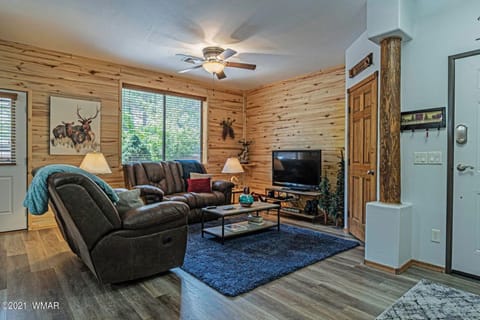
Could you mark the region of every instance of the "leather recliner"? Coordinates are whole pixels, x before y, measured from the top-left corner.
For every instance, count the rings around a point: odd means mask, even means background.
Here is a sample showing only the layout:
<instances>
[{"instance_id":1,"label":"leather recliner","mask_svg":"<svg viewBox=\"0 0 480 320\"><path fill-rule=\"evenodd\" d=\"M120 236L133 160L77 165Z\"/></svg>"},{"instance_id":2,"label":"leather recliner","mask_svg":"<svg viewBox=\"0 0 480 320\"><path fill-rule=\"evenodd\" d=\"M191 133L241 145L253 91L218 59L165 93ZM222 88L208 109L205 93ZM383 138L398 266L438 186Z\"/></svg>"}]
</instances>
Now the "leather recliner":
<instances>
[{"instance_id":1,"label":"leather recliner","mask_svg":"<svg viewBox=\"0 0 480 320\"><path fill-rule=\"evenodd\" d=\"M48 188L50 204L62 234L73 252L77 254L101 283L117 283L144 277L165 271L183 265L187 239L187 216L189 209L187 205L181 202L162 202L131 209L121 216L112 202L100 188L90 179L84 175L71 173L55 173L48 177Z\"/></svg>"},{"instance_id":2,"label":"leather recliner","mask_svg":"<svg viewBox=\"0 0 480 320\"><path fill-rule=\"evenodd\" d=\"M152 162L147 161L143 162L135 162L123 164L124 177L126 188L137 188L141 190L143 196L147 203L152 203L160 201L178 201L186 203L190 209L188 216L188 222L192 223L200 221L202 208L209 206L217 206L231 203L232 188L235 185L229 181L217 180L212 183L212 193L204 193L188 192L186 182L184 178L182 165L176 161L162 161ZM205 167L202 164L198 163L201 168L200 173L206 173ZM208 220L215 217L207 215L205 218Z\"/></svg>"}]
</instances>

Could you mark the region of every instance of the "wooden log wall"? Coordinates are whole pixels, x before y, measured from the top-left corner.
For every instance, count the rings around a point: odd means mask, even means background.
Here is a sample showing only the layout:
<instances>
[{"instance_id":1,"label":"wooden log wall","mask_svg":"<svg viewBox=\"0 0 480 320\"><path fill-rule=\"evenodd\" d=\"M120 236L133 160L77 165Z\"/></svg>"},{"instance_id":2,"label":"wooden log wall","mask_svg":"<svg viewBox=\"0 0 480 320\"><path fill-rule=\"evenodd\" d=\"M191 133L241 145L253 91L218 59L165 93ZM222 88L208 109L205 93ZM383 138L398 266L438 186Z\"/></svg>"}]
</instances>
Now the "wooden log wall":
<instances>
[{"instance_id":1,"label":"wooden log wall","mask_svg":"<svg viewBox=\"0 0 480 320\"><path fill-rule=\"evenodd\" d=\"M398 37L390 37L381 41L381 72L380 99L381 103L380 116L380 195L380 201L386 203L397 204L401 204L401 182L400 129L401 113L400 109L401 65L401 43L402 39Z\"/></svg>"},{"instance_id":2,"label":"wooden log wall","mask_svg":"<svg viewBox=\"0 0 480 320\"><path fill-rule=\"evenodd\" d=\"M271 173L271 150L306 149L322 149L322 171L326 172L333 187L336 182L337 164L339 155L345 144L345 74L344 65L333 68L307 75L279 82L247 92L246 119L246 131L247 139L255 141L250 147L250 166L247 166L246 183L255 191L263 193L265 188L271 186L272 182Z\"/></svg>"},{"instance_id":3,"label":"wooden log wall","mask_svg":"<svg viewBox=\"0 0 480 320\"><path fill-rule=\"evenodd\" d=\"M122 82L130 84L207 97L206 144L208 148L206 167L210 173L219 174L227 157L237 155L241 148L236 139L221 140L221 120L228 117L235 119L234 128L239 138L243 135L243 93L240 91L212 88L210 82L203 83L185 79L181 77L78 56L39 48L7 41L0 40L0 87L22 90L29 90L32 94L32 114L29 124L29 128L32 138L29 144L28 172L38 166L57 163L79 165L84 156L80 155L64 156L49 155L49 99L51 95L101 100L101 150L105 155L113 173L102 177L114 187L122 187L124 183L121 165L120 124L120 98ZM43 216L35 217L30 216L29 228L47 227L55 224L51 213Z\"/></svg>"}]
</instances>

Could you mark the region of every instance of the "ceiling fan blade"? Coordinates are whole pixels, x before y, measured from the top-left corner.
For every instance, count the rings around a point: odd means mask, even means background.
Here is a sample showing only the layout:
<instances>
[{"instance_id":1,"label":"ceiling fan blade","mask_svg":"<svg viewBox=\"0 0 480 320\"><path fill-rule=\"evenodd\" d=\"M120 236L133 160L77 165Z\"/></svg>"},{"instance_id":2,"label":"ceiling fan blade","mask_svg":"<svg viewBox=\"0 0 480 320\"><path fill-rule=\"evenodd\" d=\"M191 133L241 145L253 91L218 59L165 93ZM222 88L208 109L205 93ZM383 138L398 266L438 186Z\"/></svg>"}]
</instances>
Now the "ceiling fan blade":
<instances>
[{"instance_id":1,"label":"ceiling fan blade","mask_svg":"<svg viewBox=\"0 0 480 320\"><path fill-rule=\"evenodd\" d=\"M200 64L198 65L197 65L193 67L185 69L178 71L178 73L185 73L195 69L201 68L203 66Z\"/></svg>"},{"instance_id":2,"label":"ceiling fan blade","mask_svg":"<svg viewBox=\"0 0 480 320\"><path fill-rule=\"evenodd\" d=\"M225 60L229 58L237 53L236 51L229 48L226 48L222 53L217 56L218 59Z\"/></svg>"},{"instance_id":3,"label":"ceiling fan blade","mask_svg":"<svg viewBox=\"0 0 480 320\"><path fill-rule=\"evenodd\" d=\"M256 69L256 65L252 64L241 63L233 62L226 62L226 66L228 67L232 67L245 69L254 70Z\"/></svg>"},{"instance_id":4,"label":"ceiling fan blade","mask_svg":"<svg viewBox=\"0 0 480 320\"><path fill-rule=\"evenodd\" d=\"M226 78L226 73L225 75L224 71L220 71L222 72L216 73L216 75L219 81L220 80Z\"/></svg>"},{"instance_id":5,"label":"ceiling fan blade","mask_svg":"<svg viewBox=\"0 0 480 320\"><path fill-rule=\"evenodd\" d=\"M202 58L190 55L180 54L176 54L176 56L178 56L182 58L182 61L189 63L195 63L193 64L200 63L201 63L205 60Z\"/></svg>"}]
</instances>

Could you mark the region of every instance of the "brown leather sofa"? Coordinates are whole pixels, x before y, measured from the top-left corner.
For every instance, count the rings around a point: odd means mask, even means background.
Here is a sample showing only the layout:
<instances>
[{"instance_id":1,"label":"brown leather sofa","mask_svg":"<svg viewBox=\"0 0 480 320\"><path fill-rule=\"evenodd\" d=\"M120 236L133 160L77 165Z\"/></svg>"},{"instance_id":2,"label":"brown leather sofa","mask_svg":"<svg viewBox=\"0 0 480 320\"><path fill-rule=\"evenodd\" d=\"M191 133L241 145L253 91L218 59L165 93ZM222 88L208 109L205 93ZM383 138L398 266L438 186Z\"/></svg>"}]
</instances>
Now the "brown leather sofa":
<instances>
[{"instance_id":1,"label":"brown leather sofa","mask_svg":"<svg viewBox=\"0 0 480 320\"><path fill-rule=\"evenodd\" d=\"M188 223L199 222L201 218L201 209L207 206L217 206L231 203L231 194L234 184L228 181L219 180L213 181L211 193L203 193L187 192L187 182L185 178L184 171L181 163L176 161L161 161L157 162L134 162L123 165L125 184L128 189L137 188L141 190L143 196L147 203L152 203L160 201L177 201L185 203L189 206ZM206 173L205 167L199 163L197 173ZM208 215L204 218L208 220L214 217Z\"/></svg>"},{"instance_id":2,"label":"brown leather sofa","mask_svg":"<svg viewBox=\"0 0 480 320\"><path fill-rule=\"evenodd\" d=\"M84 175L72 173L56 173L49 176L47 184L51 207L63 236L73 252L79 256L101 283L117 283L144 277L165 271L183 264L186 247L188 206L181 202L165 202L142 206L128 211L121 216L112 202L100 188L94 182Z\"/></svg>"}]
</instances>

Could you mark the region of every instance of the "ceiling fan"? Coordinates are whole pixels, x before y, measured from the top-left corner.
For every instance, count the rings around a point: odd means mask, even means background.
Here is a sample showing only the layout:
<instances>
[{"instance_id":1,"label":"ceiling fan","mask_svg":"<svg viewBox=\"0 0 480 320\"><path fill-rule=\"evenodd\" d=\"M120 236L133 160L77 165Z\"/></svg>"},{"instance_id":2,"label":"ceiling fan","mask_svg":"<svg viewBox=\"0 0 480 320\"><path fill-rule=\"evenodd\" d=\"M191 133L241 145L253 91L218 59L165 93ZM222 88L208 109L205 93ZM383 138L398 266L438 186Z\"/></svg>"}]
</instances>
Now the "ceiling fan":
<instances>
[{"instance_id":1,"label":"ceiling fan","mask_svg":"<svg viewBox=\"0 0 480 320\"><path fill-rule=\"evenodd\" d=\"M252 64L241 63L225 61L237 53L236 51L228 48L224 49L220 47L214 46L209 46L211 47L206 47L202 50L204 58L189 55L181 54L175 54L183 59L181 60L188 63L194 64L196 66L181 70L177 73L183 73L203 67L203 69L210 73L215 74L219 80L226 78L226 74L224 72L224 67L231 67L252 70L256 70L256 65Z\"/></svg>"}]
</instances>

